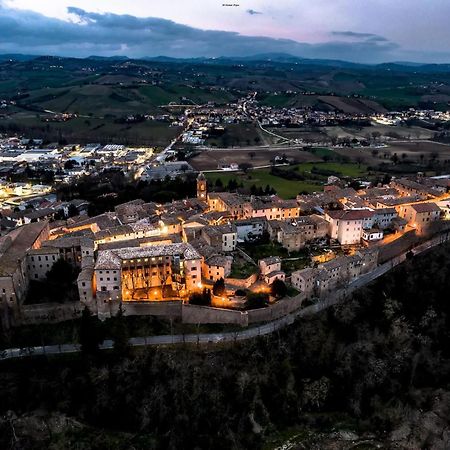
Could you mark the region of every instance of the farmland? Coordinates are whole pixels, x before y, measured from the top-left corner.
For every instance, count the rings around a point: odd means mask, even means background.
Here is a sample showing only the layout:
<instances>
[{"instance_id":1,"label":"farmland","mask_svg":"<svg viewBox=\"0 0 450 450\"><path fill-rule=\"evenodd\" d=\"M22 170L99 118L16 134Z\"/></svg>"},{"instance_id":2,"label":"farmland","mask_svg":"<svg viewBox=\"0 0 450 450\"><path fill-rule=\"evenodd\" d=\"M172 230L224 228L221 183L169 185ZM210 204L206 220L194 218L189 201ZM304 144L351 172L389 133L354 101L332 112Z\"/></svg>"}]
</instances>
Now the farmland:
<instances>
[{"instance_id":1,"label":"farmland","mask_svg":"<svg viewBox=\"0 0 450 450\"><path fill-rule=\"evenodd\" d=\"M288 159L299 162L306 162L319 161L321 160L310 153L305 151L301 148L283 147L273 147L269 148L261 147L250 147L246 149L235 148L237 149L217 149L205 150L190 160L190 164L198 170L217 170L219 164L229 164L233 163L237 164L248 163L255 167L265 166L269 166L274 158L278 156L280 157L284 155Z\"/></svg>"},{"instance_id":2,"label":"farmland","mask_svg":"<svg viewBox=\"0 0 450 450\"><path fill-rule=\"evenodd\" d=\"M215 184L219 178L223 186L227 185L231 180L235 180L238 184L242 184L243 188L249 189L253 186L264 189L268 186L274 188L279 196L286 199L293 198L300 193L309 193L323 190L323 185L327 179L328 173L344 177L358 177L367 173L365 166L350 163L346 164L339 163L312 162L289 166L280 167L277 174L272 173L270 169L259 169L250 171L246 174L242 172L219 172L207 173L206 175L210 183ZM302 180L292 179L288 179L288 171L292 171L296 172L303 178ZM287 174L279 177L278 173L282 175L284 171Z\"/></svg>"},{"instance_id":3,"label":"farmland","mask_svg":"<svg viewBox=\"0 0 450 450\"><path fill-rule=\"evenodd\" d=\"M264 189L268 186L274 188L279 196L286 199L295 198L299 193L320 191L323 189L321 183L306 182L294 180L288 180L272 175L269 169L257 169L248 174L244 174L240 172L234 173L210 173L206 174L208 181L214 184L219 178L225 186L230 180L236 180L239 184L242 183L243 187L249 189L253 186Z\"/></svg>"}]
</instances>

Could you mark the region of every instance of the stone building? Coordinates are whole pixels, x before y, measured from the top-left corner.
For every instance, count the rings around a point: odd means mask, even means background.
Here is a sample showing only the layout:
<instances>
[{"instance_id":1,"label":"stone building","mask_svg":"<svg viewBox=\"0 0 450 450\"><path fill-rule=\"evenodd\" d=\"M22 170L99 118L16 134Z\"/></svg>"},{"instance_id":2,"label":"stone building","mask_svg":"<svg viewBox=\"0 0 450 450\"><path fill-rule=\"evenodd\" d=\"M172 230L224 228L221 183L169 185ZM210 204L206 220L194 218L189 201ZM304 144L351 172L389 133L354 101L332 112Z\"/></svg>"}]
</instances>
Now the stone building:
<instances>
[{"instance_id":1,"label":"stone building","mask_svg":"<svg viewBox=\"0 0 450 450\"><path fill-rule=\"evenodd\" d=\"M40 248L43 241L49 238L49 229L48 222L41 221L19 227L0 239L0 297L2 320L7 326L14 316L18 314L21 305L25 298L29 283L29 272L27 262L27 252L31 249L36 249Z\"/></svg>"},{"instance_id":2,"label":"stone building","mask_svg":"<svg viewBox=\"0 0 450 450\"><path fill-rule=\"evenodd\" d=\"M158 245L146 247L128 248L100 251L95 266L95 276L96 296L100 294L103 299L130 301L137 300L160 300L169 292L168 296L179 297L184 297L190 292L198 290L201 285L202 256L189 244L181 243L179 244Z\"/></svg>"}]
</instances>

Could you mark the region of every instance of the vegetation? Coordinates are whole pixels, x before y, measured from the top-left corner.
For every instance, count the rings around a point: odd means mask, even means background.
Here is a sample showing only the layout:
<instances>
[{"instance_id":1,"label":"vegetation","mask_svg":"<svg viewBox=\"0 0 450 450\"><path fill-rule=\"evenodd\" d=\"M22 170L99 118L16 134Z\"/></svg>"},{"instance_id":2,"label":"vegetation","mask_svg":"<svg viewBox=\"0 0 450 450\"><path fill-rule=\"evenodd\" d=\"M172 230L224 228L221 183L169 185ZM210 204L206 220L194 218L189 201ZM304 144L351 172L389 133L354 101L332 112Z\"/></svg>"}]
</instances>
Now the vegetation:
<instances>
[{"instance_id":1,"label":"vegetation","mask_svg":"<svg viewBox=\"0 0 450 450\"><path fill-rule=\"evenodd\" d=\"M271 286L271 295L274 297L278 298L282 298L286 296L288 292L288 290L286 285L283 280L275 279Z\"/></svg>"},{"instance_id":2,"label":"vegetation","mask_svg":"<svg viewBox=\"0 0 450 450\"><path fill-rule=\"evenodd\" d=\"M251 292L247 294L245 308L250 310L253 309L258 309L267 307L269 303L269 293Z\"/></svg>"},{"instance_id":3,"label":"vegetation","mask_svg":"<svg viewBox=\"0 0 450 450\"><path fill-rule=\"evenodd\" d=\"M189 303L193 305L206 306L210 306L211 304L211 291L208 289L203 289L202 293L198 292L192 293L189 299Z\"/></svg>"},{"instance_id":4,"label":"vegetation","mask_svg":"<svg viewBox=\"0 0 450 450\"><path fill-rule=\"evenodd\" d=\"M181 199L188 197L195 197L196 193L196 189L195 176L190 176L188 173L185 178L158 180L149 182L143 181L128 181L122 171L106 171L97 176L87 176L72 184L59 187L58 192L59 198L66 201L76 198L81 198L90 202L89 211L89 215L94 216L109 211L113 210L115 206L138 198L148 202L152 201L159 202L168 202Z\"/></svg>"},{"instance_id":5,"label":"vegetation","mask_svg":"<svg viewBox=\"0 0 450 450\"><path fill-rule=\"evenodd\" d=\"M78 288L76 282L80 270L72 264L62 259L58 259L53 265L47 273L45 279L41 280L31 280L26 300L26 304L45 303L61 303L79 300Z\"/></svg>"},{"instance_id":6,"label":"vegetation","mask_svg":"<svg viewBox=\"0 0 450 450\"><path fill-rule=\"evenodd\" d=\"M268 443L282 444L295 433L297 447L310 448L328 433L331 441L336 444L339 429L373 437L362 448L371 448L369 442L375 438L383 448L418 448L443 449L448 446L450 391L450 304L448 298L450 274L450 246L435 249L426 255L411 257L403 264L353 296L345 303L305 319L274 335L225 347L205 348L152 348L136 351L122 358L102 352L95 359L78 357L39 358L2 362L0 376L0 447L9 448L16 441L16 448L53 449L131 448L140 449L244 449L271 448ZM35 427L19 427L11 411L23 418L30 414L38 420L47 411L74 417L78 424L75 428L63 420L56 433L37 433Z\"/></svg>"},{"instance_id":7,"label":"vegetation","mask_svg":"<svg viewBox=\"0 0 450 450\"><path fill-rule=\"evenodd\" d=\"M216 280L213 286L213 294L217 296L221 296L225 295L226 291L225 282L223 278L219 278L221 279Z\"/></svg>"}]
</instances>

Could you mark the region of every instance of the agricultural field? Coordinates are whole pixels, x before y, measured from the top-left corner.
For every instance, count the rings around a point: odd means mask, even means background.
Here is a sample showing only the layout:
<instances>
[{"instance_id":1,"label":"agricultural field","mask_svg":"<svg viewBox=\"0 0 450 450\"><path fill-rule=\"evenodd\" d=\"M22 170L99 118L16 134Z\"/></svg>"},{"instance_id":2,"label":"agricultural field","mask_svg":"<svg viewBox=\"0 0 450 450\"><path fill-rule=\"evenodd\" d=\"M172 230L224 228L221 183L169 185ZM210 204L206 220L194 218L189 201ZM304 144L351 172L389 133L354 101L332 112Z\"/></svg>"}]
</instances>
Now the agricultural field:
<instances>
[{"instance_id":1,"label":"agricultural field","mask_svg":"<svg viewBox=\"0 0 450 450\"><path fill-rule=\"evenodd\" d=\"M408 158L416 159L420 159L423 154L423 159L427 160L431 157L441 161L450 160L450 145L442 144L437 142L425 141L420 142L400 142L394 143L385 148L381 149L382 152L387 152L392 155L396 153L400 158L402 154L406 154Z\"/></svg>"},{"instance_id":2,"label":"agricultural field","mask_svg":"<svg viewBox=\"0 0 450 450\"><path fill-rule=\"evenodd\" d=\"M147 121L131 124L116 124L112 118L102 118L80 117L64 122L43 122L40 115L35 115L27 113L19 113L9 117L0 119L0 132L11 130L15 132L30 134L37 138L42 138L49 141L61 141L85 143L91 142L127 144L132 145L164 146L179 134L181 129L177 127L173 127L167 122Z\"/></svg>"},{"instance_id":3,"label":"agricultural field","mask_svg":"<svg viewBox=\"0 0 450 450\"><path fill-rule=\"evenodd\" d=\"M253 167L268 166L275 157L284 155L289 159L299 162L307 162L320 161L320 159L308 152L304 151L300 148L281 147L281 148L250 147L247 149L213 149L203 151L188 162L197 170L218 170L218 163L226 164L237 163L235 164L250 163Z\"/></svg>"},{"instance_id":4,"label":"agricultural field","mask_svg":"<svg viewBox=\"0 0 450 450\"><path fill-rule=\"evenodd\" d=\"M293 198L300 193L308 193L321 191L329 176L347 177L356 178L363 177L368 174L366 166L360 163L342 162L324 162L321 157L333 155L335 157L339 155L328 149L316 149L316 154L309 154L317 160L288 166L281 166L276 168L276 173L272 173L271 168L250 170L246 174L242 172L208 172L206 175L210 183L214 185L218 179L225 185L234 180L248 190L253 186L264 189L268 186L274 188L279 196L286 199ZM295 176L301 178L296 180Z\"/></svg>"},{"instance_id":5,"label":"agricultural field","mask_svg":"<svg viewBox=\"0 0 450 450\"><path fill-rule=\"evenodd\" d=\"M225 126L225 132L220 136L207 139L207 145L220 148L238 147L242 147L256 145L266 141L266 135L253 123L246 124L230 124Z\"/></svg>"},{"instance_id":6,"label":"agricultural field","mask_svg":"<svg viewBox=\"0 0 450 450\"><path fill-rule=\"evenodd\" d=\"M310 193L323 190L322 184L317 182L313 182L292 180L288 180L271 174L269 169L258 169L245 174L241 172L222 172L206 173L205 175L210 183L215 184L216 180L219 178L224 186L231 180L235 180L245 188L250 189L253 185L259 188L265 189L267 185L274 188L278 195L285 199L295 198L299 193Z\"/></svg>"}]
</instances>

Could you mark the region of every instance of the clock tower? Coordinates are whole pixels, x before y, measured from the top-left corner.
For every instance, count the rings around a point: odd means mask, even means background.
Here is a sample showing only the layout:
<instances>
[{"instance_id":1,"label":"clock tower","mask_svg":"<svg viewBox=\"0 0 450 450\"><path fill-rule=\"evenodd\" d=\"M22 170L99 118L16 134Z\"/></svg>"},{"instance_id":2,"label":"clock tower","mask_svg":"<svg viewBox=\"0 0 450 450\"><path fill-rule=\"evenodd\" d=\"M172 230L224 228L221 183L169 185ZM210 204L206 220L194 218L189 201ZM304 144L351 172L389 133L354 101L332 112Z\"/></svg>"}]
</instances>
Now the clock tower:
<instances>
[{"instance_id":1,"label":"clock tower","mask_svg":"<svg viewBox=\"0 0 450 450\"><path fill-rule=\"evenodd\" d=\"M202 172L200 172L197 178L197 198L206 202L207 200L207 183L206 178Z\"/></svg>"}]
</instances>

